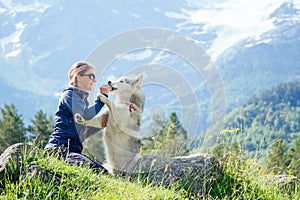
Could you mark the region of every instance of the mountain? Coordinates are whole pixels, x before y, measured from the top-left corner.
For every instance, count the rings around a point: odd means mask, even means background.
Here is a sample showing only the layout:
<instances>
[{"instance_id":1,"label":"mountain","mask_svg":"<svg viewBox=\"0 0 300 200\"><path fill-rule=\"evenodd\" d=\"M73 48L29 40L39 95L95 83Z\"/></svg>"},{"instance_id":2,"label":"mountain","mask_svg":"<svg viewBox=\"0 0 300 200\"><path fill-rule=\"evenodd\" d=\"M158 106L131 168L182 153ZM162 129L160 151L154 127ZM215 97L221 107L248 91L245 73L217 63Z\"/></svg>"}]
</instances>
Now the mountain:
<instances>
[{"instance_id":1,"label":"mountain","mask_svg":"<svg viewBox=\"0 0 300 200\"><path fill-rule=\"evenodd\" d=\"M73 62L80 60L84 60L93 49L104 40L113 36L121 32L139 27L150 27L160 25L156 23L163 19L160 24L165 28L171 28L174 20L173 19L164 17L164 12L170 9L173 11L179 10L180 4L174 3L170 0L162 2L158 1L139 1L129 2L127 6L117 1L111 1L107 2L99 1L90 1L88 2L81 0L74 2L69 0L65 1L55 1L42 0L38 1L4 1L0 2L1 20L7 22L1 24L1 46L0 51L1 69L5 67L6 63L10 63L9 70L3 70L3 76L12 81L16 86L23 89L46 94L58 92L65 86L68 69ZM28 79L25 85L23 79ZM12 71L15 72L13 76Z\"/></svg>"},{"instance_id":2,"label":"mountain","mask_svg":"<svg viewBox=\"0 0 300 200\"><path fill-rule=\"evenodd\" d=\"M160 0L148 1L140 0L123 3L117 0L107 2L101 1L67 1L31 0L25 2L14 0L2 0L0 4L0 19L4 22L0 24L0 66L2 82L7 90L11 90L15 95L19 92L28 98L34 108L44 105L49 105L47 108L52 115L57 102L51 103L47 99L57 99L55 94L61 92L67 84L67 75L70 65L75 61L84 60L94 52L96 48L132 30L155 27L164 30L173 30L189 39L193 39L207 51L213 51L212 47L215 41L222 39L218 34L218 30L224 28L220 24L210 30L200 18L210 19L205 9L212 8L214 12L222 12L221 7L230 2L216 1L212 3L208 1L197 2L188 0L184 1ZM167 118L168 113L176 111L180 120L188 131L198 133L209 126L211 118L214 113L214 104L221 102L220 107L225 107L229 111L247 101L254 93L277 83L298 78L299 74L299 10L291 3L285 3L271 13L266 13L273 22L273 28L254 38L250 37L241 41L237 40L236 44L219 56L216 62L215 74L210 74L211 81L205 79L206 68L200 70L191 64L190 60L183 56L179 52L167 51L165 46L169 40L161 43L160 48L156 49L146 46L142 49L130 49L130 52L116 56L109 66L95 66L98 70L97 85L131 72L138 72L145 73L145 82L146 100L144 122L147 125L154 111ZM99 59L106 58L106 53L125 45L131 45L132 41L123 40L108 47L98 55ZM199 56L183 42L176 48L195 57ZM13 95L2 95L1 102L14 102ZM217 95L212 98L212 94L218 93L224 86L226 99ZM210 85L218 76L218 92L212 92L215 88ZM192 15L204 8L204 15Z\"/></svg>"},{"instance_id":3,"label":"mountain","mask_svg":"<svg viewBox=\"0 0 300 200\"><path fill-rule=\"evenodd\" d=\"M0 2L0 19L3 23L0 24L0 43L1 97L0 103L1 107L4 103L14 103L27 122L32 117L35 110L39 108L50 114L54 114L55 108L57 103L52 99L57 99L55 94L60 92L67 86L67 75L69 68L73 62L80 60L85 60L92 49L106 39L121 32L139 27L150 26L157 26L156 22L160 22L164 28L171 28L175 20L170 18L166 18L164 13L171 9L175 11L180 9L180 4L168 0L163 2L157 1L135 1L124 4L119 1L90 1L88 2L81 0L75 2L70 0L64 1L50 1L46 0L32 1L7 1L5 0Z\"/></svg>"},{"instance_id":4,"label":"mountain","mask_svg":"<svg viewBox=\"0 0 300 200\"><path fill-rule=\"evenodd\" d=\"M295 7L292 3L288 2L283 4L270 15L270 17L273 21L274 28L256 38L249 38L240 42L221 55L217 61L217 65L221 71L227 96L228 110L230 110L239 105L243 105L253 94L258 93L273 85L294 80L299 80L300 76L300 37L300 10Z\"/></svg>"},{"instance_id":5,"label":"mountain","mask_svg":"<svg viewBox=\"0 0 300 200\"><path fill-rule=\"evenodd\" d=\"M182 7L187 7L185 2L175 2L170 0L164 1L130 1L125 4L118 1L111 1L107 2L99 1L93 1L87 2L82 0L76 1L75 5L73 1L56 1L40 0L38 1L2 1L0 4L0 18L7 23L0 24L1 31L0 38L1 43L0 52L0 68L4 83L8 83L19 90L32 92L39 95L45 95L53 97L55 93L59 93L67 84L67 75L70 65L79 60L85 60L86 58L97 45L101 44L110 38L127 31L139 28L152 27L157 27L163 29L174 29L181 21L173 17L168 17L168 12L173 13L178 13L182 12ZM170 80L167 86L156 82L152 88L145 86L148 94L147 105L147 109L150 110L152 105L160 104L163 112L168 112L174 110L180 112L180 101L178 104L177 93L173 91L172 84ZM131 71L136 66L142 66L146 63L150 63L158 58L164 66L164 61L160 59L161 50L151 50L149 58L146 54L145 60L139 57L144 53L137 50L137 59L133 60L128 56L118 63L114 63L111 74L116 78ZM169 70L175 72L171 69L175 64L178 72L174 73L182 80L192 80L192 77L181 78L182 62L171 61ZM96 82L101 83L106 82L110 74L105 75L99 74L103 79L98 78ZM11 98L3 96L5 102L12 102ZM197 88L195 80L194 85L188 89L192 92L193 88ZM166 79L167 75L164 76L160 80ZM117 64L118 70L114 68ZM103 66L96 66L97 69ZM144 118L149 119L149 115ZM129 41L121 41L125 43ZM52 109L51 113L55 113Z\"/></svg>"},{"instance_id":6,"label":"mountain","mask_svg":"<svg viewBox=\"0 0 300 200\"><path fill-rule=\"evenodd\" d=\"M1 92L0 105L9 104L14 104L17 110L17 113L21 115L24 122L27 126L30 122L30 119L33 119L37 111L41 109L42 110L47 113L51 115L53 115L56 108L57 100L57 98L52 97L38 94L16 88L14 86L10 85L3 81L2 77L0 80L0 90ZM2 109L5 106L1 106Z\"/></svg>"}]
</instances>

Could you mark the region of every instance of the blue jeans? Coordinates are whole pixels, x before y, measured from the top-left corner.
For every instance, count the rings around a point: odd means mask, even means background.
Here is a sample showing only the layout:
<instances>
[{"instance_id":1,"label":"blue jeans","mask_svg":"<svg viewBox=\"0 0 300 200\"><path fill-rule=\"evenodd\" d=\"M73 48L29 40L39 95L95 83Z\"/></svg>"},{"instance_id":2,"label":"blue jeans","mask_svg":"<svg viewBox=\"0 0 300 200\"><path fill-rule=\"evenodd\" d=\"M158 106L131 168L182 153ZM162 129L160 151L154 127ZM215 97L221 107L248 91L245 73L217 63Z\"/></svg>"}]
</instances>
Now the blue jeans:
<instances>
[{"instance_id":1,"label":"blue jeans","mask_svg":"<svg viewBox=\"0 0 300 200\"><path fill-rule=\"evenodd\" d=\"M104 174L109 174L108 170L101 164L91 159L85 155L83 154L72 152L68 152L64 149L59 148L56 148L52 149L46 149L46 152L50 153L48 154L50 155L54 155L64 159L71 165L77 164L78 165L87 165L92 169L97 172L100 172Z\"/></svg>"},{"instance_id":2,"label":"blue jeans","mask_svg":"<svg viewBox=\"0 0 300 200\"><path fill-rule=\"evenodd\" d=\"M77 164L77 165L84 164L88 164L90 168L94 170L103 172L103 174L108 174L108 170L103 166L99 163L89 158L85 155L77 153L71 152L69 152L66 156L65 158L67 162L68 162L72 165Z\"/></svg>"}]
</instances>

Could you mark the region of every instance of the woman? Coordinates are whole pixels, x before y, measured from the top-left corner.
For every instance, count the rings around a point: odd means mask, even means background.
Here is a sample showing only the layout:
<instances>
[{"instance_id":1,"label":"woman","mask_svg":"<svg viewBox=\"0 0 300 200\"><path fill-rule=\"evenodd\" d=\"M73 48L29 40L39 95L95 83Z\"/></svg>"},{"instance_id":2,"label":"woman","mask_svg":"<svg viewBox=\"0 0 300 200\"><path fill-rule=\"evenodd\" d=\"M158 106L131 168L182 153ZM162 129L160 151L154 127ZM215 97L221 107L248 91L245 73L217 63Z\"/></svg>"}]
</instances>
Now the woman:
<instances>
[{"instance_id":1,"label":"woman","mask_svg":"<svg viewBox=\"0 0 300 200\"><path fill-rule=\"evenodd\" d=\"M69 72L69 87L64 90L60 98L55 116L55 124L54 131L51 135L47 145L45 147L46 150L55 151L53 152L59 151L70 164L88 164L91 168L104 170L105 174L107 171L102 165L82 154L83 147L82 142L88 137L99 131L99 129L88 127L75 123L74 117L75 113L78 113L86 119L92 119L100 111L104 104L97 98L94 104L90 106L87 100L88 95L96 81L96 79L93 66L86 62L78 62L73 64ZM102 85L100 88L100 93L107 96L111 88L109 85ZM102 127L105 127L106 121L105 118L102 123Z\"/></svg>"}]
</instances>

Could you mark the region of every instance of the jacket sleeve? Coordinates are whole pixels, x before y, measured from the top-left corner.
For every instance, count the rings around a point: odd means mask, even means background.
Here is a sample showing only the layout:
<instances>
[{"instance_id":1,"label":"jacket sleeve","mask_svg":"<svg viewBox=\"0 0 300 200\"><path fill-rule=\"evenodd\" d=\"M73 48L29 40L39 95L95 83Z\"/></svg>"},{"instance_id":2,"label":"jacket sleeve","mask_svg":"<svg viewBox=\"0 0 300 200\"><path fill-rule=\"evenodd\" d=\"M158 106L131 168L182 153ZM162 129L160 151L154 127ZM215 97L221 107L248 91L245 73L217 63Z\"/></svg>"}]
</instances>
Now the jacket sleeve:
<instances>
[{"instance_id":1,"label":"jacket sleeve","mask_svg":"<svg viewBox=\"0 0 300 200\"><path fill-rule=\"evenodd\" d=\"M95 100L95 102L94 104L90 106L86 106L85 102L81 99L80 100L79 96L74 93L73 94L69 92L70 93L67 93L65 98L66 104L72 112L74 117L75 112L76 113L79 113L84 119L89 120L96 116L101 109L104 105L99 99Z\"/></svg>"}]
</instances>

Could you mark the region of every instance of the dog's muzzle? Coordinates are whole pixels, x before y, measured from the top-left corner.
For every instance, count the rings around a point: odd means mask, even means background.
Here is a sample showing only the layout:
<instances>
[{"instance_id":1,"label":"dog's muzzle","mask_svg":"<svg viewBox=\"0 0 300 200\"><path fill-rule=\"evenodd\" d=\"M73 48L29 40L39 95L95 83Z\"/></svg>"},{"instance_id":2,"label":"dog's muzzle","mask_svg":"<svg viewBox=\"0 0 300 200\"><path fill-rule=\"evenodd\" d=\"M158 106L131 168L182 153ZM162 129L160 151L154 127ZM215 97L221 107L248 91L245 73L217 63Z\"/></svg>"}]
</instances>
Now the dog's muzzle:
<instances>
[{"instance_id":1,"label":"dog's muzzle","mask_svg":"<svg viewBox=\"0 0 300 200\"><path fill-rule=\"evenodd\" d=\"M108 81L108 85L112 88L112 91L117 90L117 88L113 87L111 81Z\"/></svg>"}]
</instances>

